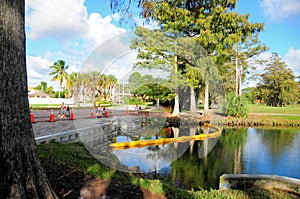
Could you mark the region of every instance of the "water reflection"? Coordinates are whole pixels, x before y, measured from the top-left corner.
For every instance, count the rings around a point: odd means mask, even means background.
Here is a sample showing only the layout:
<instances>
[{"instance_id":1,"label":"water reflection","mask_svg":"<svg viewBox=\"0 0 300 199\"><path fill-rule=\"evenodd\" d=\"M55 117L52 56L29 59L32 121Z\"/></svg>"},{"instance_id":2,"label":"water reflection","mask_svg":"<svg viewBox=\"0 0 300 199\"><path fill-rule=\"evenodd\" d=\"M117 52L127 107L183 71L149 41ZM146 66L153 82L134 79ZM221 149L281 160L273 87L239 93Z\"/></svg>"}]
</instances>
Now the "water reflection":
<instances>
[{"instance_id":1,"label":"water reflection","mask_svg":"<svg viewBox=\"0 0 300 199\"><path fill-rule=\"evenodd\" d=\"M258 129L250 128L248 129L229 129L225 130L217 143L206 158L199 158L197 152L205 142L200 142L194 145L193 154L187 153L171 164L170 168L164 171L163 176L165 180L181 187L198 189L198 187L202 187L206 189L212 188L218 188L218 182L219 176L225 173L233 173L237 174L241 173L250 174L264 174L281 175L300 179L300 173L298 168L300 168L300 129Z\"/></svg>"},{"instance_id":2,"label":"water reflection","mask_svg":"<svg viewBox=\"0 0 300 199\"><path fill-rule=\"evenodd\" d=\"M113 150L113 154L118 158L121 163L129 167L129 168L133 167L138 168L140 172L146 173L153 172L157 173L163 168L168 166L175 161L190 148L193 149L193 145L195 141L189 141L185 142L176 142L168 144L161 145L149 146L138 148L116 149ZM154 140L164 138L177 138L183 136L193 136L199 134L199 130L195 127L191 128L173 128L175 127L164 128L160 131L156 131L155 135L149 136L149 132L151 132L152 128L148 129L151 131L147 131L147 126L144 132L139 139L144 140ZM132 138L125 136L119 136L116 141L119 142L130 141Z\"/></svg>"},{"instance_id":3,"label":"water reflection","mask_svg":"<svg viewBox=\"0 0 300 199\"><path fill-rule=\"evenodd\" d=\"M213 188L218 188L218 180L221 175L225 173L232 173L237 174L241 173L252 174L268 174L281 175L300 179L300 173L298 169L300 166L300 129L265 129L245 128L243 129L224 129L221 136L218 138L195 141L193 140L181 143L176 143L138 148L134 148L122 150L111 150L108 144L105 144L105 150L101 149L101 146L93 146L90 151L92 151L93 155L109 166L126 171L134 169L134 172L156 172L161 180L189 189L202 187L206 189ZM197 126L176 128L173 127L160 129L152 127L145 127L138 136L121 135L116 138L117 142L129 141L139 139L154 139L195 135L203 133L210 133L210 130ZM99 143L94 141L95 144Z\"/></svg>"},{"instance_id":4,"label":"water reflection","mask_svg":"<svg viewBox=\"0 0 300 199\"><path fill-rule=\"evenodd\" d=\"M245 144L243 154L244 152L244 162L247 162L244 172L247 173L253 173L274 174L288 176L298 178L300 179L300 174L299 170L300 166L300 137L299 130L283 129L280 130L276 129L271 130L265 129L248 129L248 142ZM250 161L254 159L255 157L257 161Z\"/></svg>"}]
</instances>

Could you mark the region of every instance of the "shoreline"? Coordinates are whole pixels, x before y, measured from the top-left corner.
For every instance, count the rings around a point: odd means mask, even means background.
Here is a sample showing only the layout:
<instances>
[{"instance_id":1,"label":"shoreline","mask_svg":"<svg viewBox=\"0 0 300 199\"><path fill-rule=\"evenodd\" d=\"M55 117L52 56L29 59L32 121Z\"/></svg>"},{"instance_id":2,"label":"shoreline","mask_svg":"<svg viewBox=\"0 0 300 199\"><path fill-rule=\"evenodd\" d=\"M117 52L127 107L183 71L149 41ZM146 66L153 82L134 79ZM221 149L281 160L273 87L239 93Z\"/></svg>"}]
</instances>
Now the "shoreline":
<instances>
[{"instance_id":1,"label":"shoreline","mask_svg":"<svg viewBox=\"0 0 300 199\"><path fill-rule=\"evenodd\" d=\"M205 123L208 123L214 125L231 127L235 127L239 128L244 127L276 127L295 128L299 128L300 126L300 120L288 120L277 118L271 119L267 119L263 117L265 115L261 114L257 114L253 113L249 117L245 118L238 118L223 116L219 114L211 114L211 115L207 117L203 116L193 116L186 114L181 114L178 116L173 116L169 115L166 121L168 126L178 126L181 124L194 124L198 123L201 125Z\"/></svg>"}]
</instances>

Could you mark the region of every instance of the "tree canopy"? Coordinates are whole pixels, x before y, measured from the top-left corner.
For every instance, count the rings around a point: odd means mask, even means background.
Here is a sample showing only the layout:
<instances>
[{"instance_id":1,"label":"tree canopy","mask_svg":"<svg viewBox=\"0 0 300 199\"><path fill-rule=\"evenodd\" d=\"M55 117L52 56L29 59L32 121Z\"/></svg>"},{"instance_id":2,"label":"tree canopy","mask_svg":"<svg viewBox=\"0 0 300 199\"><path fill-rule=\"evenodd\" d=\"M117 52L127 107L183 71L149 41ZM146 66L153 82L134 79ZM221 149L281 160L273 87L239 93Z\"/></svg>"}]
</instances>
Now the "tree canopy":
<instances>
[{"instance_id":1,"label":"tree canopy","mask_svg":"<svg viewBox=\"0 0 300 199\"><path fill-rule=\"evenodd\" d=\"M250 45L244 44L252 38L257 38L258 33L263 30L265 24L259 23L249 23L249 14L243 15L233 11L236 5L236 0L229 1L225 0L211 1L177 0L169 1L142 0L137 1L143 17L150 18L159 24L154 30L148 30L137 26L136 31L138 39L133 42L133 47L138 49L139 66L151 68L156 67L163 67L167 70L173 69L172 74L180 74L185 73L183 79L191 84L191 87L196 88L203 84L205 87L204 114L208 113L209 81L212 77L216 68L211 65L202 65L197 61L202 59L201 52L194 49L195 46L201 46L207 56L211 57L214 63L220 66L219 70L222 70L225 62L231 59L231 56L228 52L234 48L237 44L246 47ZM118 2L111 0L113 8L119 7L127 1ZM240 88L242 74L235 78ZM190 46L186 45L189 39L193 45ZM238 75L243 72L239 67ZM201 76L197 73L201 73L203 78L197 78ZM190 60L191 56L197 59ZM127 2L128 7L132 1Z\"/></svg>"},{"instance_id":2,"label":"tree canopy","mask_svg":"<svg viewBox=\"0 0 300 199\"><path fill-rule=\"evenodd\" d=\"M287 65L280 57L277 53L273 53L270 59L266 62L266 67L263 74L260 75L262 80L254 91L256 99L271 106L283 106L289 104L297 103L299 100L299 85L296 81L293 72Z\"/></svg>"}]
</instances>

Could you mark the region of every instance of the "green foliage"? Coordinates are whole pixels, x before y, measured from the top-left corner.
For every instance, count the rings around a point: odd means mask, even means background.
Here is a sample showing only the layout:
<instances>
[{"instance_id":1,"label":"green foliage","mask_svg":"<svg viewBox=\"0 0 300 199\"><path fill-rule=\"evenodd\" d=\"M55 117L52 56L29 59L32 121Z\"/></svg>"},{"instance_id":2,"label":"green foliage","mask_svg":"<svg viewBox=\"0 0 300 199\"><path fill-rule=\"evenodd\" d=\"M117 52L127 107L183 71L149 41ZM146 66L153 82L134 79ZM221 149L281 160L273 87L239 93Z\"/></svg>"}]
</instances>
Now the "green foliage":
<instances>
[{"instance_id":1,"label":"green foliage","mask_svg":"<svg viewBox=\"0 0 300 199\"><path fill-rule=\"evenodd\" d=\"M253 96L254 94L256 100L267 105L272 106L284 106L290 104L296 104L299 100L299 83L295 81L295 77L292 70L287 67L287 64L283 61L281 59L277 53L273 53L271 58L267 62L267 67L265 68L265 72L261 75L262 81L253 91Z\"/></svg>"},{"instance_id":2,"label":"green foliage","mask_svg":"<svg viewBox=\"0 0 300 199\"><path fill-rule=\"evenodd\" d=\"M241 15L232 11L236 6L236 1L220 0L222 1L204 1L200 2L196 1L138 1L141 8L144 12L143 17L148 17L160 24L156 30L149 30L139 27L136 28L136 32L137 38L134 39L131 47L137 49L139 62L135 66L142 68L160 68L171 72L170 79L173 85L167 86L176 93L177 88L188 85L191 87L198 88L206 86L204 109L208 111L208 95L209 83L208 79L214 75L216 69L215 64L222 66L227 61L236 56L231 54L238 51L244 56L238 57L242 64L246 63L246 59L257 54L265 49L265 46L260 44L258 37L258 33L264 29L264 23L250 23L248 14ZM239 87L241 87L243 68L238 66L239 74L237 80ZM201 63L204 57L209 57L213 60L213 64ZM118 7L121 5L112 0L114 7ZM238 44L239 48L234 50L232 49ZM230 73L223 72L224 76ZM231 88L232 82L228 82Z\"/></svg>"},{"instance_id":3,"label":"green foliage","mask_svg":"<svg viewBox=\"0 0 300 199\"><path fill-rule=\"evenodd\" d=\"M248 105L247 99L243 96L237 96L233 94L229 94L226 98L226 102L224 108L225 109L224 112L225 112L227 116L240 117L247 117L248 111L247 105Z\"/></svg>"},{"instance_id":4,"label":"green foliage","mask_svg":"<svg viewBox=\"0 0 300 199\"><path fill-rule=\"evenodd\" d=\"M79 96L84 95L84 99L92 102L105 101L109 101L111 100L112 96L112 92L115 87L116 89L117 80L115 76L111 75L105 75L98 71L91 71L89 72L82 72L84 73L75 72L71 73L68 77L68 81L66 83L67 88L69 97L71 97L75 98L79 101L81 100Z\"/></svg>"},{"instance_id":5,"label":"green foliage","mask_svg":"<svg viewBox=\"0 0 300 199\"><path fill-rule=\"evenodd\" d=\"M52 71L48 74L51 76L53 76L51 80L55 81L59 81L60 86L62 86L63 80L68 81L68 73L65 71L70 67L67 65L65 65L65 61L63 60L59 60L55 62L54 63L53 65L49 67Z\"/></svg>"},{"instance_id":6,"label":"green foliage","mask_svg":"<svg viewBox=\"0 0 300 199\"><path fill-rule=\"evenodd\" d=\"M142 104L142 101L138 98L133 98L129 100L129 103L130 105L134 105L138 104L138 105Z\"/></svg>"},{"instance_id":7,"label":"green foliage","mask_svg":"<svg viewBox=\"0 0 300 199\"><path fill-rule=\"evenodd\" d=\"M47 83L43 81L41 82L40 83L40 84L33 89L44 91L47 95L48 94L53 95L54 91L53 90L53 86L47 87Z\"/></svg>"},{"instance_id":8,"label":"green foliage","mask_svg":"<svg viewBox=\"0 0 300 199\"><path fill-rule=\"evenodd\" d=\"M166 82L166 80L159 78L155 78L151 75L146 75L142 76L139 72L134 72L136 73L131 74L129 78L130 87L131 89L131 93L140 99L135 98L129 101L130 104L139 104L146 101L155 103L158 97L159 97L161 103L166 103L170 102L173 98L170 94L172 94L171 90L165 86Z\"/></svg>"},{"instance_id":9,"label":"green foliage","mask_svg":"<svg viewBox=\"0 0 300 199\"><path fill-rule=\"evenodd\" d=\"M67 96L68 90L64 90L62 91L56 91L53 95L54 98L67 98Z\"/></svg>"},{"instance_id":10,"label":"green foliage","mask_svg":"<svg viewBox=\"0 0 300 199\"><path fill-rule=\"evenodd\" d=\"M45 90L47 87L47 83L43 81L42 82L41 81L39 85L35 87L36 90L40 90L45 91Z\"/></svg>"}]
</instances>

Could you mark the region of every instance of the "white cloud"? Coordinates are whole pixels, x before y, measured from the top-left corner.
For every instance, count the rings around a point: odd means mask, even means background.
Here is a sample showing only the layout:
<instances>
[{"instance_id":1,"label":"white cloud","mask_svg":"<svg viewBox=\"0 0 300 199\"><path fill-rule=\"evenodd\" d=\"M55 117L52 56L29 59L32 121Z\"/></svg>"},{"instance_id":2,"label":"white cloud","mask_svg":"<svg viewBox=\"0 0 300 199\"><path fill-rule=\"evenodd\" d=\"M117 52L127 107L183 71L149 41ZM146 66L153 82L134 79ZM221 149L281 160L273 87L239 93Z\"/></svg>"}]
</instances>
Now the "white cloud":
<instances>
[{"instance_id":1,"label":"white cloud","mask_svg":"<svg viewBox=\"0 0 300 199\"><path fill-rule=\"evenodd\" d=\"M53 65L52 64L52 62L47 59L43 58L39 56L36 57L32 56L27 56L26 58L27 66L28 84L30 86L35 86L39 85L41 81L46 81L44 82L50 83L50 79L49 75L50 71L49 66Z\"/></svg>"},{"instance_id":2,"label":"white cloud","mask_svg":"<svg viewBox=\"0 0 300 199\"><path fill-rule=\"evenodd\" d=\"M122 18L121 17L119 13L116 13L111 16L114 20L118 21Z\"/></svg>"},{"instance_id":3,"label":"white cloud","mask_svg":"<svg viewBox=\"0 0 300 199\"><path fill-rule=\"evenodd\" d=\"M48 51L42 55L45 58L34 56L27 56L28 74L28 84L34 86L38 85L42 81L50 82L49 72L49 66L55 61L59 59L65 60L66 64L70 65L68 72L79 71L79 67L83 64L85 59L95 48L111 38L122 33L126 32L126 30L118 27L112 23L113 20L118 21L120 18L119 14L104 17L97 13L88 14L87 9L84 4L86 0L66 0L62 1L54 0L26 0L26 35L28 39L27 41L30 45L30 41L36 40L35 45L40 41L44 42L40 44L45 46ZM124 48L119 45L118 46L107 43L103 51L107 53L109 49L117 49ZM48 46L46 41L57 42L60 49L51 49L52 44ZM46 40L50 38L55 40Z\"/></svg>"},{"instance_id":4,"label":"white cloud","mask_svg":"<svg viewBox=\"0 0 300 199\"><path fill-rule=\"evenodd\" d=\"M300 1L298 0L261 0L260 5L264 12L266 16L272 20L280 20L285 19L291 16L300 14Z\"/></svg>"},{"instance_id":5,"label":"white cloud","mask_svg":"<svg viewBox=\"0 0 300 199\"><path fill-rule=\"evenodd\" d=\"M75 37L87 31L87 25L88 15L86 7L84 5L84 0L66 0L62 1L44 0L26 0L26 26L30 28L29 34L28 35L30 39L35 39L47 37L60 38L66 38Z\"/></svg>"},{"instance_id":6,"label":"white cloud","mask_svg":"<svg viewBox=\"0 0 300 199\"><path fill-rule=\"evenodd\" d=\"M118 35L107 40L100 45L88 56L83 65L81 71L85 72L94 71L92 70L99 71L105 74L113 74L116 78L120 79L131 70L133 64L136 60L136 52L129 47L131 39L133 35L132 32L127 32L123 34L118 34Z\"/></svg>"},{"instance_id":7,"label":"white cloud","mask_svg":"<svg viewBox=\"0 0 300 199\"><path fill-rule=\"evenodd\" d=\"M284 55L284 59L289 66L293 70L295 75L300 75L300 49L294 50L296 49L290 48L288 51L288 53Z\"/></svg>"},{"instance_id":8,"label":"white cloud","mask_svg":"<svg viewBox=\"0 0 300 199\"><path fill-rule=\"evenodd\" d=\"M111 23L112 19L112 17L111 16L107 16L103 18L99 13L92 13L89 17L89 18L87 22L88 26L88 30L85 35L84 37L89 40L89 48L92 49L103 43L113 37L122 33L126 32L125 29L117 27Z\"/></svg>"},{"instance_id":9,"label":"white cloud","mask_svg":"<svg viewBox=\"0 0 300 199\"><path fill-rule=\"evenodd\" d=\"M120 28L112 24L112 20L119 20L120 18L119 14L115 14L111 16L102 17L99 13L92 13L88 15L87 9L84 4L86 0L66 0L62 1L44 0L26 0L26 26L29 30L27 33L29 39L54 38L61 41L67 39L84 39L86 43L85 44L90 50L112 37L126 31L122 28ZM76 41L72 44L79 45Z\"/></svg>"},{"instance_id":10,"label":"white cloud","mask_svg":"<svg viewBox=\"0 0 300 199\"><path fill-rule=\"evenodd\" d=\"M26 56L27 67L28 85L33 87L39 85L41 81L47 82L48 86L54 86L54 89L58 89L58 82L52 82L49 73L52 71L48 68L55 62L47 58L44 58L40 56ZM73 72L78 71L77 67L73 65L75 64L71 64L65 63L70 66L69 67L67 71L68 73L72 73Z\"/></svg>"}]
</instances>

